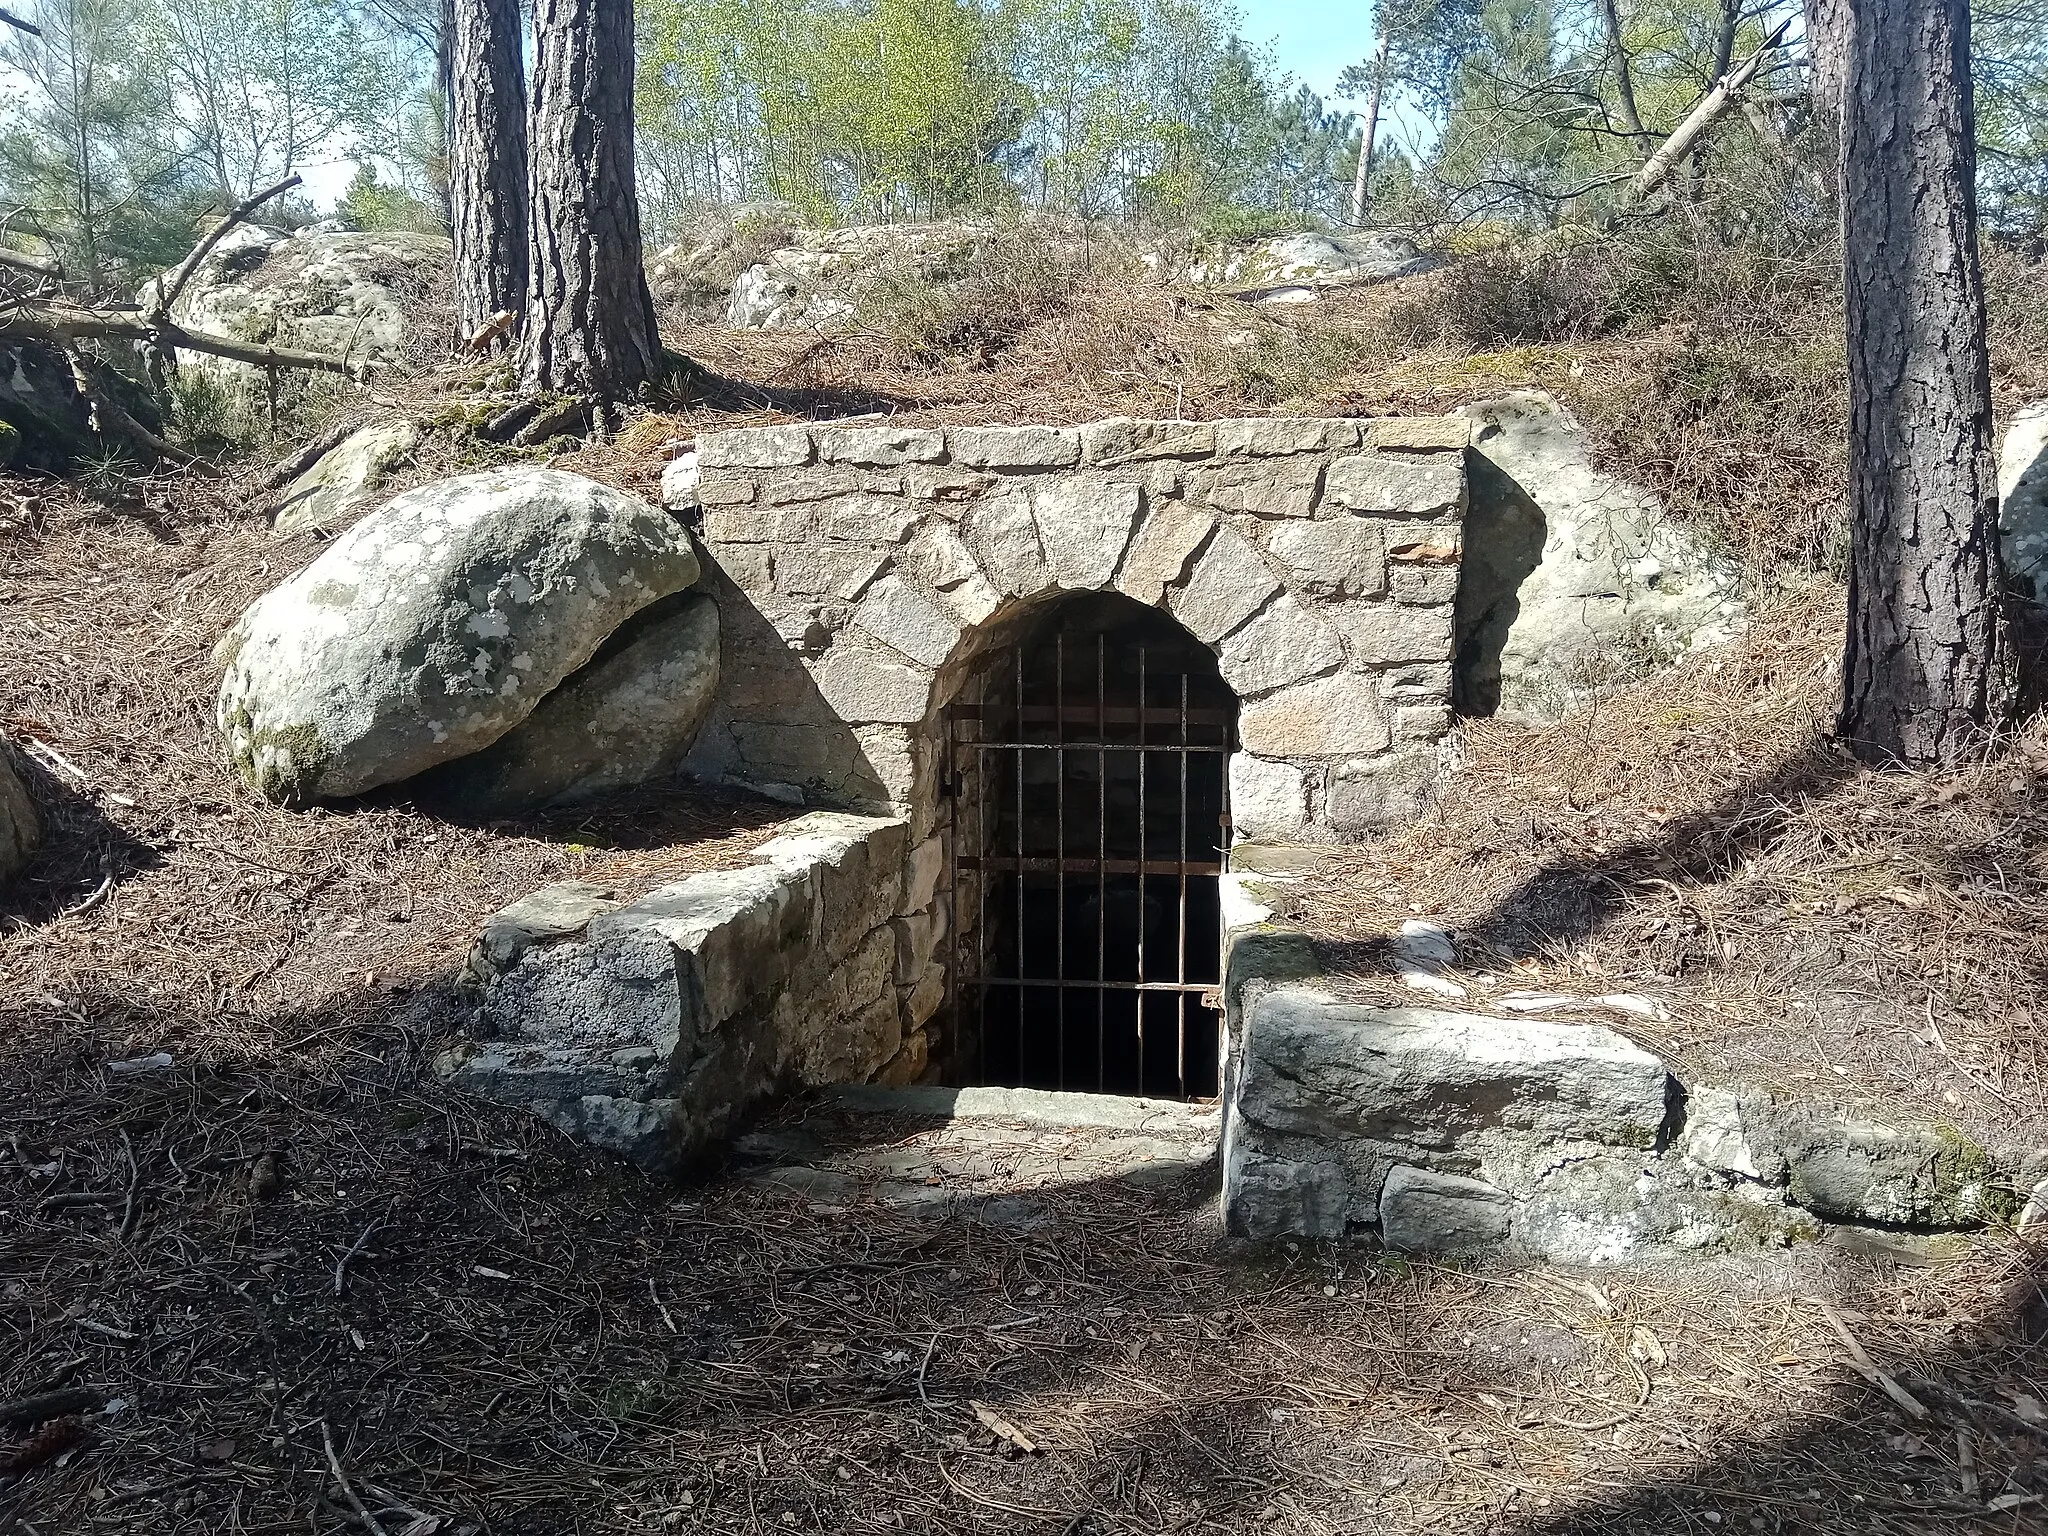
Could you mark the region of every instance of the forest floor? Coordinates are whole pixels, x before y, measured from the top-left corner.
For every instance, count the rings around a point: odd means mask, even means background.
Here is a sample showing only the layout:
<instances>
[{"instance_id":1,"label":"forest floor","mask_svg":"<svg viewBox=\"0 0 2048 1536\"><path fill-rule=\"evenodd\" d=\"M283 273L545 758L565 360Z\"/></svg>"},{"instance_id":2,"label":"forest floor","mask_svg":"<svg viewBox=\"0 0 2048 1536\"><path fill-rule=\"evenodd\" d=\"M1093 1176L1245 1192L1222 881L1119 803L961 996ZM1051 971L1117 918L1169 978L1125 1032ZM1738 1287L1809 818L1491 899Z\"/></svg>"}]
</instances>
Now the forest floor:
<instances>
[{"instance_id":1,"label":"forest floor","mask_svg":"<svg viewBox=\"0 0 2048 1536\"><path fill-rule=\"evenodd\" d=\"M691 792L555 822L485 825L395 797L294 814L248 796L218 754L210 646L235 613L318 546L268 536L256 469L211 481L161 476L92 497L18 479L0 487L0 727L27 749L52 841L0 908L0 1400L76 1386L104 1400L75 1445L0 1422L0 1536L114 1532L509 1533L868 1530L1642 1533L2048 1531L2048 1253L2037 1232L1919 1243L1885 1234L1665 1271L1445 1267L1290 1246L1248 1258L1219 1244L1212 1167L1163 1184L1101 1177L1032 1190L1042 1221L943 1220L873 1199L779 1187L732 1166L666 1185L619 1170L524 1117L446 1093L426 1064L460 1017L450 978L487 913L549 880L576 876L630 889L739 861L791 813L768 803ZM1553 728L1470 722L1463 769L1429 822L1394 840L1313 857L1285 898L1359 993L1415 1000L1388 972L1383 941L1410 914L1457 929L1472 1006L1512 989L1654 995L1670 1018L1610 1017L1693 1074L1903 1106L1996 1140L2047 1140L2048 830L2040 804L2048 735L2038 723L1984 762L1945 776L1865 773L1825 745L1840 592L1819 578L1774 586L1749 637ZM678 339L729 381L710 406L635 416L615 438L550 460L649 494L673 443L709 426L871 406L931 420L1067 420L1118 412L1250 413L1328 350L1265 319L1141 293L1105 319L1052 315L983 369L885 368L878 343L691 331ZM1481 392L1609 366L1598 350L1358 374L1342 364L1296 408L1443 410ZM1241 330L1269 373L1232 366L1192 391L1184 364ZM1845 1335L1926 1407L1915 1417L1861 1375ZM865 1121L843 1134L913 1148L930 1128ZM467 450L436 440L415 478L459 468Z\"/></svg>"}]
</instances>

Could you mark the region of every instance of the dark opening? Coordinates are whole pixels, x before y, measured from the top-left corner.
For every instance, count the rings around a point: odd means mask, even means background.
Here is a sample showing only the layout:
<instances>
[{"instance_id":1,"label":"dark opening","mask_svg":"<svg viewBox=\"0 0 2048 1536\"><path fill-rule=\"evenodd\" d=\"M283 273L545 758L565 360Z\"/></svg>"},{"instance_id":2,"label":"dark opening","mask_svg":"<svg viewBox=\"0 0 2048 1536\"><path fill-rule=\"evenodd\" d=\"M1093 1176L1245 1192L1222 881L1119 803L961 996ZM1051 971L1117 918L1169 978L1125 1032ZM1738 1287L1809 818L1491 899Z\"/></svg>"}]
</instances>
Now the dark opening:
<instances>
[{"instance_id":1,"label":"dark opening","mask_svg":"<svg viewBox=\"0 0 2048 1536\"><path fill-rule=\"evenodd\" d=\"M986 656L949 711L946 725L955 868L954 1031L957 1076L973 1083L1186 1098L1210 1098L1218 1092L1220 1017L1203 998L1218 982L1220 919L1218 878L1228 837L1226 771L1237 707L1209 652L1163 613L1110 593L1063 599Z\"/></svg>"}]
</instances>

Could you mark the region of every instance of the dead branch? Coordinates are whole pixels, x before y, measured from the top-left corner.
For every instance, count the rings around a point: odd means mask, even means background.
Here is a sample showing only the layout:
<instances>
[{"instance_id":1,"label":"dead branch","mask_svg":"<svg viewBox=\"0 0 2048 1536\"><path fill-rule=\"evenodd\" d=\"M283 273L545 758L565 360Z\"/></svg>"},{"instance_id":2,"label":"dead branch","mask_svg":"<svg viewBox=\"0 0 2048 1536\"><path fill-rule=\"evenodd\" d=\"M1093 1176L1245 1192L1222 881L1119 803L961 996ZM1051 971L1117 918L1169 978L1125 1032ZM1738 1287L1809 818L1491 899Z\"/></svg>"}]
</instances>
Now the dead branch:
<instances>
[{"instance_id":1,"label":"dead branch","mask_svg":"<svg viewBox=\"0 0 2048 1536\"><path fill-rule=\"evenodd\" d=\"M0 8L0 22L13 27L29 35L40 38L43 34L40 27L27 21L5 8Z\"/></svg>"},{"instance_id":2,"label":"dead branch","mask_svg":"<svg viewBox=\"0 0 2048 1536\"><path fill-rule=\"evenodd\" d=\"M151 312L153 317L166 316L206 256L227 233L264 203L301 184L302 177L295 174L277 184L249 198L228 213L194 248L173 272L152 281L157 297Z\"/></svg>"},{"instance_id":3,"label":"dead branch","mask_svg":"<svg viewBox=\"0 0 2048 1536\"><path fill-rule=\"evenodd\" d=\"M85 358L73 339L64 336L57 345L67 361L74 388L87 404L96 431L117 433L176 463L191 465L199 462L196 458L171 444L138 422L95 381ZM123 1219L124 1235L132 1215L132 1186L129 1204Z\"/></svg>"},{"instance_id":4,"label":"dead branch","mask_svg":"<svg viewBox=\"0 0 2048 1536\"><path fill-rule=\"evenodd\" d=\"M1778 47L1790 25L1789 19L1780 25L1753 54L1722 77L1635 175L1628 192L1632 199L1642 199L1665 182L1674 167L1690 155L1702 138L1733 108L1743 88L1755 77L1770 54Z\"/></svg>"}]
</instances>

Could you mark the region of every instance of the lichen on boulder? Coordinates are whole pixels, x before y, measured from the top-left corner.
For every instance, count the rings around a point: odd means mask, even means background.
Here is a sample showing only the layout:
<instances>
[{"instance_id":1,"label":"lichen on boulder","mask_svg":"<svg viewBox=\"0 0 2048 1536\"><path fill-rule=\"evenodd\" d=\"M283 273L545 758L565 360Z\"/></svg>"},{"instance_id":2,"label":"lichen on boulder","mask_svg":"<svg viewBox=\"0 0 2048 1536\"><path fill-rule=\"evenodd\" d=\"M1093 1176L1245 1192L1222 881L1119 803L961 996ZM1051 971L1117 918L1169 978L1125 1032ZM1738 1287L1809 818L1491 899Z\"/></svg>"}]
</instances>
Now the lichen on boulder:
<instances>
[{"instance_id":1,"label":"lichen on boulder","mask_svg":"<svg viewBox=\"0 0 2048 1536\"><path fill-rule=\"evenodd\" d=\"M223 675L217 715L232 759L245 780L267 797L290 805L348 796L397 782L487 746L523 721L548 694L585 663L629 615L696 582L700 568L687 532L669 515L615 489L565 472L522 466L460 476L414 488L367 516L303 571L252 605L215 650Z\"/></svg>"}]
</instances>

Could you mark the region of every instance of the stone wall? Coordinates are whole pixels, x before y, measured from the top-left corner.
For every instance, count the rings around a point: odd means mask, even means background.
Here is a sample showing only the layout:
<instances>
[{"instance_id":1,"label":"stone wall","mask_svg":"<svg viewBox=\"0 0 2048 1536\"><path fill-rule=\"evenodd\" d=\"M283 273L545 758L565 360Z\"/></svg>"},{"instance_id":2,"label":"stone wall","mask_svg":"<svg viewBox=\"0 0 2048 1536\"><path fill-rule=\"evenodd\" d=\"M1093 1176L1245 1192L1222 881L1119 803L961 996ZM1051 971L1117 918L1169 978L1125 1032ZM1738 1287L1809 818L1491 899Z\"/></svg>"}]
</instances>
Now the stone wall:
<instances>
[{"instance_id":1,"label":"stone wall","mask_svg":"<svg viewBox=\"0 0 2048 1536\"><path fill-rule=\"evenodd\" d=\"M932 919L933 883L919 878L902 820L821 812L802 817L758 850L748 868L694 874L627 903L585 882L548 885L492 918L470 957L465 979L477 999L471 1036L442 1055L436 1069L471 1093L536 1112L565 1132L655 1171L670 1171L721 1138L769 1096L793 1087L914 1080L926 1067L924 1026L941 1002L942 980L935 970L913 971L901 959L908 923Z\"/></svg>"},{"instance_id":2,"label":"stone wall","mask_svg":"<svg viewBox=\"0 0 2048 1536\"><path fill-rule=\"evenodd\" d=\"M1950 1126L1889 1123L1868 1110L1788 1098L1760 1088L1686 1085L1655 1055L1605 1025L1347 1003L1320 976L1309 936L1271 921L1256 875L1226 876L1228 1066L1224 1102L1222 1213L1229 1232L1245 1240L1374 1238L1393 1249L1430 1253L1495 1249L1565 1263L1604 1263L1817 1239L1830 1222L1938 1232L2048 1216L2048 1149L1982 1147Z\"/></svg>"},{"instance_id":3,"label":"stone wall","mask_svg":"<svg viewBox=\"0 0 2048 1536\"><path fill-rule=\"evenodd\" d=\"M697 521L722 619L721 697L686 767L702 778L749 786L797 802L897 808L921 840L935 825L938 712L970 673L978 644L1019 613L1068 591L1116 591L1165 610L1216 653L1222 677L1240 697L1242 750L1230 770L1240 835L1327 842L1413 816L1429 790L1451 722L1452 625L1458 583L1469 424L1459 419L1273 419L1202 422L1111 420L1080 427L777 426L708 434L664 476L665 500Z\"/></svg>"}]
</instances>

